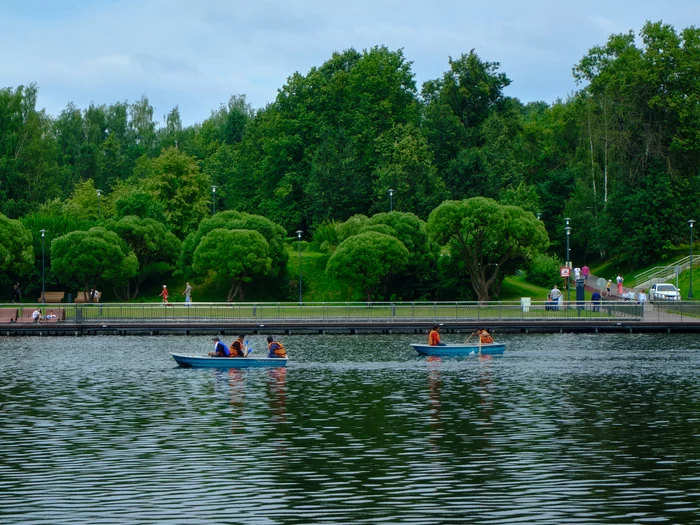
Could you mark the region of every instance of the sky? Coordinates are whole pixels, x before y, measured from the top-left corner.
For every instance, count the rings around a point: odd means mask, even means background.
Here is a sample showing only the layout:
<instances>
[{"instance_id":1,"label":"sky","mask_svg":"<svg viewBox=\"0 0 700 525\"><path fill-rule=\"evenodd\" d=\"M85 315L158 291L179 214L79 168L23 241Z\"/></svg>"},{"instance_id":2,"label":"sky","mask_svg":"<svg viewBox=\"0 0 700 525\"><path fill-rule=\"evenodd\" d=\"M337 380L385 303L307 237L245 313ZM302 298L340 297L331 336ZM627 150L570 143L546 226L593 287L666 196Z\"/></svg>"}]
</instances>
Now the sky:
<instances>
[{"instance_id":1,"label":"sky","mask_svg":"<svg viewBox=\"0 0 700 525\"><path fill-rule=\"evenodd\" d=\"M604 45L611 34L640 30L647 20L671 24L678 30L700 23L699 0L592 0L586 2L559 0L434 0L430 2L411 0L247 0L0 0L0 88L36 83L39 89L38 106L56 117L71 101L80 108L123 101L133 102L146 95L154 107L157 120L162 124L165 115L178 105L184 126L201 122L233 95L243 95L255 109L274 101L278 91L296 71L305 76L312 67L320 66L337 51L385 46L391 50L402 49L405 58L411 62L418 90L424 81L440 78L448 69L448 59L474 50L485 61L498 62L512 82L505 92L525 102L562 100L577 89L571 69L593 46Z\"/></svg>"}]
</instances>

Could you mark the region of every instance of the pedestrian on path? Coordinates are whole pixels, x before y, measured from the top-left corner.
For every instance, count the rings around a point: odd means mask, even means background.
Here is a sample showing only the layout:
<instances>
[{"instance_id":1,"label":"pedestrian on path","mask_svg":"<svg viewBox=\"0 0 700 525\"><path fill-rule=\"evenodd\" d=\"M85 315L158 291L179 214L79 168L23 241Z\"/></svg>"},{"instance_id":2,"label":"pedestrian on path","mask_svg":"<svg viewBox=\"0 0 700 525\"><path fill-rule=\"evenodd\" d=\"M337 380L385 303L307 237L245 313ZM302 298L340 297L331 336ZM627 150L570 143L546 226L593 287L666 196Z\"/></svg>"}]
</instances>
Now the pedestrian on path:
<instances>
[{"instance_id":1,"label":"pedestrian on path","mask_svg":"<svg viewBox=\"0 0 700 525\"><path fill-rule=\"evenodd\" d=\"M168 304L168 297L169 295L168 290L166 285L163 285L163 287L162 292L158 295L163 298L162 299L163 304Z\"/></svg>"},{"instance_id":2,"label":"pedestrian on path","mask_svg":"<svg viewBox=\"0 0 700 525\"><path fill-rule=\"evenodd\" d=\"M586 265L584 265L581 269L581 273L586 283L587 283L589 274L590 274L590 270L588 266Z\"/></svg>"},{"instance_id":3,"label":"pedestrian on path","mask_svg":"<svg viewBox=\"0 0 700 525\"><path fill-rule=\"evenodd\" d=\"M619 273L616 278L618 293L619 296L622 296L623 292L623 285L624 279Z\"/></svg>"},{"instance_id":4,"label":"pedestrian on path","mask_svg":"<svg viewBox=\"0 0 700 525\"><path fill-rule=\"evenodd\" d=\"M190 304L191 306L191 299L192 287L189 282L186 282L186 287L184 291L182 293L185 297L185 305L189 306Z\"/></svg>"}]
</instances>

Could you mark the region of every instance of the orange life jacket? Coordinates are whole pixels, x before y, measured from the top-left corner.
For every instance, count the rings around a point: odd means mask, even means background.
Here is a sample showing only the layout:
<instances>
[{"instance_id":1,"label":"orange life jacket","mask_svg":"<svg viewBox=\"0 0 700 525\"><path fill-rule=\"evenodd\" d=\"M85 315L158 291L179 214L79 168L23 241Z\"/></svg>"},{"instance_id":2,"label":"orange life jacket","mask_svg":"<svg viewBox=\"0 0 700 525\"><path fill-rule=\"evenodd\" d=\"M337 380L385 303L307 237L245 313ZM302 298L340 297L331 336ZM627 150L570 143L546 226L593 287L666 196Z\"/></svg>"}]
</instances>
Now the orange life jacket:
<instances>
[{"instance_id":1,"label":"orange life jacket","mask_svg":"<svg viewBox=\"0 0 700 525\"><path fill-rule=\"evenodd\" d=\"M278 346L279 347L272 351L277 356L282 358L286 358L287 357L287 353L285 347L280 342L276 341L272 341L268 346L268 351L270 351L270 346L271 348L272 344L277 344Z\"/></svg>"},{"instance_id":2,"label":"orange life jacket","mask_svg":"<svg viewBox=\"0 0 700 525\"><path fill-rule=\"evenodd\" d=\"M440 336L439 332L435 330L431 330L428 337L428 344L431 346L435 346L439 344L440 342Z\"/></svg>"},{"instance_id":3,"label":"orange life jacket","mask_svg":"<svg viewBox=\"0 0 700 525\"><path fill-rule=\"evenodd\" d=\"M494 340L490 334L486 333L487 334L482 333L480 336L481 343L483 344L487 344L494 343Z\"/></svg>"},{"instance_id":4,"label":"orange life jacket","mask_svg":"<svg viewBox=\"0 0 700 525\"><path fill-rule=\"evenodd\" d=\"M235 340L231 345L230 350L231 357L246 357L244 356L243 347L243 342L239 340Z\"/></svg>"}]
</instances>

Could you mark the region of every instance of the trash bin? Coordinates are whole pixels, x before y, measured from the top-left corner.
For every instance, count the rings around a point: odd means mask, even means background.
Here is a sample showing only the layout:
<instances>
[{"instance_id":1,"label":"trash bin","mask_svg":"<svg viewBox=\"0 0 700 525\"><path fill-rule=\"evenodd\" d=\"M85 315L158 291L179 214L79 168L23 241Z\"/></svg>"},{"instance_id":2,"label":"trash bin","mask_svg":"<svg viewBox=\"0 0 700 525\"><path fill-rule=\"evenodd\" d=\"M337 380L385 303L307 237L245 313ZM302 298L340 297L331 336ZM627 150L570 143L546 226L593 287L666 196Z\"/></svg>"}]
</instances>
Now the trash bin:
<instances>
[{"instance_id":1,"label":"trash bin","mask_svg":"<svg viewBox=\"0 0 700 525\"><path fill-rule=\"evenodd\" d=\"M522 296L521 301L522 312L529 312L530 310L531 302L531 298L529 297L523 297Z\"/></svg>"},{"instance_id":2,"label":"trash bin","mask_svg":"<svg viewBox=\"0 0 700 525\"><path fill-rule=\"evenodd\" d=\"M66 296L66 303L71 303L73 302L73 298L71 293L67 293Z\"/></svg>"}]
</instances>

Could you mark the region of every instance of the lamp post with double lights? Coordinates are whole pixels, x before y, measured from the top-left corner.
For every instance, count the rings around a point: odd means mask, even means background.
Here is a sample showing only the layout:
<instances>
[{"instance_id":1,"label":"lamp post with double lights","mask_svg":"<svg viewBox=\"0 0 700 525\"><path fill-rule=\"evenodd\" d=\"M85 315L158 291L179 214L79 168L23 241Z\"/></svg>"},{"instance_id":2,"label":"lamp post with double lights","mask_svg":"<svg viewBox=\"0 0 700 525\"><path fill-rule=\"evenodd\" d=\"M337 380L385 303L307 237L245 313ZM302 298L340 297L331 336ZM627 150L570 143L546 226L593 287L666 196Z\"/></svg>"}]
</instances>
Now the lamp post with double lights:
<instances>
[{"instance_id":1,"label":"lamp post with double lights","mask_svg":"<svg viewBox=\"0 0 700 525\"><path fill-rule=\"evenodd\" d=\"M215 215L216 204L215 195L216 190L217 186L213 185L212 186L212 216Z\"/></svg>"},{"instance_id":2,"label":"lamp post with double lights","mask_svg":"<svg viewBox=\"0 0 700 525\"><path fill-rule=\"evenodd\" d=\"M45 244L45 237L46 229L40 230L41 234L42 242L42 291L41 295L42 301L42 305L46 304L45 303L45 271L44 256L45 252L44 248Z\"/></svg>"},{"instance_id":3,"label":"lamp post with double lights","mask_svg":"<svg viewBox=\"0 0 700 525\"><path fill-rule=\"evenodd\" d=\"M296 232L298 239L299 266L299 304L302 305L302 266L301 243L301 238L303 231L298 229Z\"/></svg>"},{"instance_id":4,"label":"lamp post with double lights","mask_svg":"<svg viewBox=\"0 0 700 525\"><path fill-rule=\"evenodd\" d=\"M570 251L569 247L570 239L570 234L572 229L570 226L570 218L565 218L566 224L565 230L566 232L566 266L570 273L569 253ZM567 287L567 305L570 300L570 274L567 278L566 289Z\"/></svg>"},{"instance_id":5,"label":"lamp post with double lights","mask_svg":"<svg viewBox=\"0 0 700 525\"><path fill-rule=\"evenodd\" d=\"M691 218L688 222L690 230L690 277L688 297L689 299L693 299L692 288L693 264L693 254L692 250L693 246L693 226L696 221Z\"/></svg>"}]
</instances>

